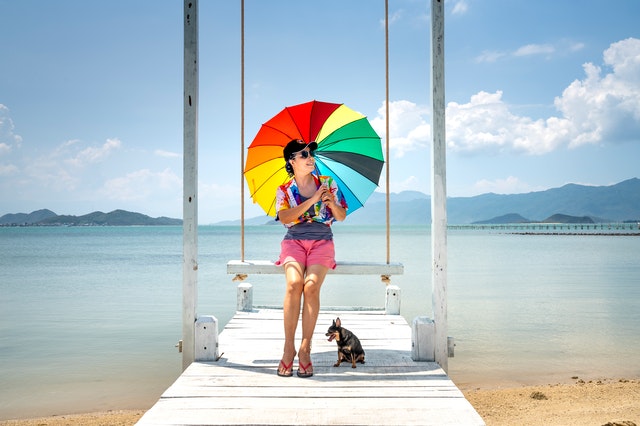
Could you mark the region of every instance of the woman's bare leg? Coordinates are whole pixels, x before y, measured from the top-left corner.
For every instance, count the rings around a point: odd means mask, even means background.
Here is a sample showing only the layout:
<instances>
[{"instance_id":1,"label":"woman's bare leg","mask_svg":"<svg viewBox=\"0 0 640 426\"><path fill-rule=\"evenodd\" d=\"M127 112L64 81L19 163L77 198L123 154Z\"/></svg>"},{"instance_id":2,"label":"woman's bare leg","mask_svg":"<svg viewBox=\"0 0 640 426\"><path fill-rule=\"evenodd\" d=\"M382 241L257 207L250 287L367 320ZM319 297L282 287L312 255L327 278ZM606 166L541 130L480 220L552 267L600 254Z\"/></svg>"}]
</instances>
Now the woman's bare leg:
<instances>
[{"instance_id":1,"label":"woman's bare leg","mask_svg":"<svg viewBox=\"0 0 640 426\"><path fill-rule=\"evenodd\" d=\"M285 264L286 289L283 304L283 316L285 341L283 351L283 364L288 365L296 357L295 339L295 335L300 314L302 291L303 293L304 280L303 276L304 272L303 266L296 262L290 262Z\"/></svg>"},{"instance_id":2,"label":"woman's bare leg","mask_svg":"<svg viewBox=\"0 0 640 426\"><path fill-rule=\"evenodd\" d=\"M307 269L304 281L303 293L304 295L302 309L302 340L299 349L299 360L303 367L307 365L311 362L310 354L312 337L315 329L320 307L320 290L325 278L328 268L322 265L309 265Z\"/></svg>"}]
</instances>

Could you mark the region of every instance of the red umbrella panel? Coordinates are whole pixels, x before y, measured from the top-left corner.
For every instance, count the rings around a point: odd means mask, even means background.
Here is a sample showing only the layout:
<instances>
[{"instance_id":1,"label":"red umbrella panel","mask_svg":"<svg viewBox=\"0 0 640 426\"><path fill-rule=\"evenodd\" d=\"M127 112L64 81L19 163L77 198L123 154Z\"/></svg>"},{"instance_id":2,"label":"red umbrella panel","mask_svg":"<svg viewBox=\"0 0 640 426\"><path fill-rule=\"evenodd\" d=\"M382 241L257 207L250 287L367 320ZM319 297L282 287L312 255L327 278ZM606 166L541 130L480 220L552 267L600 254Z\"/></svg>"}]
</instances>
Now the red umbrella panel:
<instances>
[{"instance_id":1,"label":"red umbrella panel","mask_svg":"<svg viewBox=\"0 0 640 426\"><path fill-rule=\"evenodd\" d=\"M283 157L283 148L290 140L299 139L308 143L314 141L318 143L316 154L316 165L320 174L333 176L348 203L350 213L361 207L377 186L384 162L380 138L373 129L365 116L347 107L343 104L314 101L287 107L261 126L259 131L249 147L244 173L253 201L259 204L269 216L275 216L275 197L277 187L287 182L290 178L285 169L285 161Z\"/></svg>"}]
</instances>

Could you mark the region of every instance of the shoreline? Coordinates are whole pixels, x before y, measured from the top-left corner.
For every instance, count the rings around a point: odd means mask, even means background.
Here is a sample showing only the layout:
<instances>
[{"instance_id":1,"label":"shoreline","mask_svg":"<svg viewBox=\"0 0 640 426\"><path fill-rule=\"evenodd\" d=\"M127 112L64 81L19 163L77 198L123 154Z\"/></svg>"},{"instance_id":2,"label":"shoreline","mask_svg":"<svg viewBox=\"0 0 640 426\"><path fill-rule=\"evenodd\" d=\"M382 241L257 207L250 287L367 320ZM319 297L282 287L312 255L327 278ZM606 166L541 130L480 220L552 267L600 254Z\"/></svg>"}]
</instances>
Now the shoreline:
<instances>
[{"instance_id":1,"label":"shoreline","mask_svg":"<svg viewBox=\"0 0 640 426\"><path fill-rule=\"evenodd\" d=\"M574 377L575 382L570 384L565 383L501 387L500 386L459 388L483 419L487 426L497 426L517 424L538 425L587 425L610 426L640 426L640 379L604 379L587 381ZM55 426L78 425L94 426L133 425L152 407L138 409L58 415L43 417L0 420L1 426Z\"/></svg>"}]
</instances>

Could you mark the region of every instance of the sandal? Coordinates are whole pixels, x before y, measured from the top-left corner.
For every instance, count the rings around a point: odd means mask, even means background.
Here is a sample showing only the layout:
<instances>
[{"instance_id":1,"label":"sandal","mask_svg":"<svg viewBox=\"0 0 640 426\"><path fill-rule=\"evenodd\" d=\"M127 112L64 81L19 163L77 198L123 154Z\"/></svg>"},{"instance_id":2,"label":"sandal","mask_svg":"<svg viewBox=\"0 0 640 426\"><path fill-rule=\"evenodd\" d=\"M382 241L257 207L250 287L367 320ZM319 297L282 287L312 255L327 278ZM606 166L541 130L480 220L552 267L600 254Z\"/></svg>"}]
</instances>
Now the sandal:
<instances>
[{"instance_id":1,"label":"sandal","mask_svg":"<svg viewBox=\"0 0 640 426\"><path fill-rule=\"evenodd\" d=\"M293 376L292 368L293 364L293 360L287 365L281 360L277 371L277 375L281 377L289 377Z\"/></svg>"},{"instance_id":2,"label":"sandal","mask_svg":"<svg viewBox=\"0 0 640 426\"><path fill-rule=\"evenodd\" d=\"M307 378L313 376L313 366L311 361L306 365L301 362L299 362L299 367L297 371L297 376L303 378Z\"/></svg>"},{"instance_id":3,"label":"sandal","mask_svg":"<svg viewBox=\"0 0 640 426\"><path fill-rule=\"evenodd\" d=\"M277 375L281 377L289 377L293 376L293 372L292 370L293 364L295 357L297 354L294 352L293 356L289 364L284 364L286 363L282 360L280 361L277 372Z\"/></svg>"}]
</instances>

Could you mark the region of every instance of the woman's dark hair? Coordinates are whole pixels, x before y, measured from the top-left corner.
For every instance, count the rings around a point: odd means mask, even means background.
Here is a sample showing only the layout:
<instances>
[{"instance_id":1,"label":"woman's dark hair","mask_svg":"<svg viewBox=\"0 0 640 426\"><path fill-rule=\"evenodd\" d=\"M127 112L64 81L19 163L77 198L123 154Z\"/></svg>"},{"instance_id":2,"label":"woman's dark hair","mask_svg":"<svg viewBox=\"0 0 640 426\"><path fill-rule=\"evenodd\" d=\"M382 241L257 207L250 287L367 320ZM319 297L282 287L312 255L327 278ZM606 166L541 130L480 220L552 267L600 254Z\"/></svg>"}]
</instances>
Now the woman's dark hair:
<instances>
[{"instance_id":1,"label":"woman's dark hair","mask_svg":"<svg viewBox=\"0 0 640 426\"><path fill-rule=\"evenodd\" d=\"M308 147L310 151L314 151L318 148L318 144L314 141L307 143L300 139L293 139L284 147L283 152L283 156L286 161L285 168L290 177L294 175L293 167L291 165L289 161L298 152Z\"/></svg>"}]
</instances>

